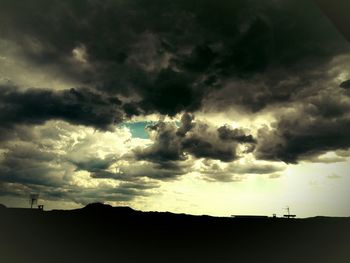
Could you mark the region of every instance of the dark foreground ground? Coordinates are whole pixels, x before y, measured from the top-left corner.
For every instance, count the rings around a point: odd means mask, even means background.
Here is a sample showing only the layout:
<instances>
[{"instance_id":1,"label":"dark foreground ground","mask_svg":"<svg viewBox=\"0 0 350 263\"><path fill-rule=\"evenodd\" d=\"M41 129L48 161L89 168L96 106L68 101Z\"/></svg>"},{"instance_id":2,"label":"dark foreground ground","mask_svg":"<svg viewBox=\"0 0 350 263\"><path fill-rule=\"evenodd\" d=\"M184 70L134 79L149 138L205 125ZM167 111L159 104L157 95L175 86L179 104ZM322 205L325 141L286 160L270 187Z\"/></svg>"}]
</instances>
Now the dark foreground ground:
<instances>
[{"instance_id":1,"label":"dark foreground ground","mask_svg":"<svg viewBox=\"0 0 350 263\"><path fill-rule=\"evenodd\" d=\"M282 262L312 263L323 262L336 263L350 263L350 218L277 219L268 218L264 219L246 219L220 218L201 216L176 215L169 213L150 213L138 212L128 208L116 208L100 205L91 205L84 209L67 211L51 211L45 212L34 210L0 209L0 263L33 262L37 263L96 262L204 262Z\"/></svg>"}]
</instances>

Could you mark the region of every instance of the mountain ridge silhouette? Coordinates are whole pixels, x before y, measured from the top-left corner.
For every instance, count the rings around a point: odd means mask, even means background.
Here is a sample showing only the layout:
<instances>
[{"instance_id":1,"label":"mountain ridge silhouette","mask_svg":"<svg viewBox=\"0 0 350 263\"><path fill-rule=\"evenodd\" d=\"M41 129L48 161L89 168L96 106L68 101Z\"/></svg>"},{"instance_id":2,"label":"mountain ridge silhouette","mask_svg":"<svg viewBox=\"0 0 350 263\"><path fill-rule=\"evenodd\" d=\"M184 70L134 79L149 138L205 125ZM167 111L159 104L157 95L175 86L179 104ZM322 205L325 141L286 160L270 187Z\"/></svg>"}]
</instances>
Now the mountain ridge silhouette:
<instances>
[{"instance_id":1,"label":"mountain ridge silhouette","mask_svg":"<svg viewBox=\"0 0 350 263\"><path fill-rule=\"evenodd\" d=\"M0 262L11 263L51 262L56 263L76 262L89 263L98 262L145 263L173 263L232 262L257 263L261 262L284 263L308 262L323 263L348 263L350 258L350 218L317 217L304 219L268 218L239 218L200 216L162 212L144 212L135 210L129 207L115 207L99 203L93 203L79 209L42 211L35 209L0 209Z\"/></svg>"}]
</instances>

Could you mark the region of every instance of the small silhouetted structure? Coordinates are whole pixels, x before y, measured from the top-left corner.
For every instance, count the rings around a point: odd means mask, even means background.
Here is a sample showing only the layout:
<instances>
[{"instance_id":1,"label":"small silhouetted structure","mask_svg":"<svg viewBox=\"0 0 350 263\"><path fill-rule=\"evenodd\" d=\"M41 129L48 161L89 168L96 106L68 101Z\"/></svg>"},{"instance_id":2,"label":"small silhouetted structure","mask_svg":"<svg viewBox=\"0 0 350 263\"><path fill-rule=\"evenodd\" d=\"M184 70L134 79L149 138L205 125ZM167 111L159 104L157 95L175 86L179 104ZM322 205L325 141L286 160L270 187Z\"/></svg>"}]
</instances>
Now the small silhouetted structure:
<instances>
[{"instance_id":1,"label":"small silhouetted structure","mask_svg":"<svg viewBox=\"0 0 350 263\"><path fill-rule=\"evenodd\" d=\"M296 216L297 215L290 214L290 208L288 206L284 209L286 209L288 214L283 216L286 218L295 218Z\"/></svg>"},{"instance_id":2,"label":"small silhouetted structure","mask_svg":"<svg viewBox=\"0 0 350 263\"><path fill-rule=\"evenodd\" d=\"M38 209L41 211L43 211L44 205L38 205Z\"/></svg>"},{"instance_id":3,"label":"small silhouetted structure","mask_svg":"<svg viewBox=\"0 0 350 263\"><path fill-rule=\"evenodd\" d=\"M30 208L32 209L33 207L33 205L37 204L38 200L39 194L30 194L29 200L30 204Z\"/></svg>"}]
</instances>

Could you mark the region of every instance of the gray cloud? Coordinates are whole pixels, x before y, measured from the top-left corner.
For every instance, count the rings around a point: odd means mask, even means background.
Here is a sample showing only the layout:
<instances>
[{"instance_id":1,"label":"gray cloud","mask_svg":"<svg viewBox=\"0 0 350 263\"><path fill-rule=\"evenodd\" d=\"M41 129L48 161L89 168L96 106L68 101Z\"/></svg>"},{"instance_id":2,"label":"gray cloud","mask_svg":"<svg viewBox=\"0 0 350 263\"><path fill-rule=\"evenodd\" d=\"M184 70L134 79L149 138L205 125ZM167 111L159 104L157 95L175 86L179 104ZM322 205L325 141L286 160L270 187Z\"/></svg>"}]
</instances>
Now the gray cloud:
<instances>
[{"instance_id":1,"label":"gray cloud","mask_svg":"<svg viewBox=\"0 0 350 263\"><path fill-rule=\"evenodd\" d=\"M70 160L71 163L75 165L77 170L81 170L90 172L94 172L103 171L109 168L116 161L116 157L113 155L109 155L104 158L100 158L96 157L90 158L88 157L81 160Z\"/></svg>"},{"instance_id":2,"label":"gray cloud","mask_svg":"<svg viewBox=\"0 0 350 263\"><path fill-rule=\"evenodd\" d=\"M35 127L27 126L17 126L15 135L9 140L1 141L0 146L0 195L26 197L33 192L40 193L42 198L48 200L72 201L84 204L95 201L130 201L137 197L149 195L151 190L160 186L155 180L145 180L146 176L152 177L152 175L130 173L117 176L98 176L103 173L108 173L108 169L115 163L120 154L108 154L103 158L98 156L93 140L99 140L93 137L85 136L75 139L71 135L78 132L82 129L59 121ZM114 179L115 184L108 184L102 179ZM85 170L85 177L81 177L78 173ZM155 168L152 173L155 174ZM94 179L95 183L91 184Z\"/></svg>"},{"instance_id":3,"label":"gray cloud","mask_svg":"<svg viewBox=\"0 0 350 263\"><path fill-rule=\"evenodd\" d=\"M241 157L237 152L237 147L241 144L245 144L252 146L256 143L254 139L251 135L246 135L244 131L237 129L231 129L227 126L223 126L217 129L199 121L193 122L194 117L185 113L181 118L182 123L179 128L173 123L168 123L161 121L148 127L149 131L154 134L154 144L144 149L139 149L135 150L135 154L136 158L150 161L165 165L169 162L179 161L183 161L187 159L187 155L189 154L197 158L206 158L229 162ZM248 146L251 150L254 148Z\"/></svg>"},{"instance_id":4,"label":"gray cloud","mask_svg":"<svg viewBox=\"0 0 350 263\"><path fill-rule=\"evenodd\" d=\"M86 90L73 89L60 91L56 91L32 89L22 91L10 86L2 86L0 89L0 121L3 127L7 127L19 124L44 124L47 120L56 119L65 120L74 124L81 124L91 126L102 129L110 129L112 124L119 123L123 117L122 113L119 109L120 101L116 98L111 98L102 96L96 93L90 92Z\"/></svg>"},{"instance_id":5,"label":"gray cloud","mask_svg":"<svg viewBox=\"0 0 350 263\"><path fill-rule=\"evenodd\" d=\"M288 110L280 115L274 125L272 130L266 127L259 130L258 139L259 142L255 154L258 159L272 160L277 160L289 163L296 163L301 159L313 159L317 156L328 151L347 150L350 146L349 142L350 126L350 117L348 113L350 108L350 98L342 93L346 91L338 89L331 89L322 91L315 95L305 99L300 103L293 106L293 110Z\"/></svg>"},{"instance_id":6,"label":"gray cloud","mask_svg":"<svg viewBox=\"0 0 350 263\"><path fill-rule=\"evenodd\" d=\"M252 143L252 144L256 143L256 141L253 137L252 135L246 135L243 130L237 129L231 129L231 128L227 126L223 126L218 129L219 138L222 140L227 141L225 140L229 141L231 140L243 143Z\"/></svg>"},{"instance_id":7,"label":"gray cloud","mask_svg":"<svg viewBox=\"0 0 350 263\"><path fill-rule=\"evenodd\" d=\"M132 178L135 177L137 178L142 177L146 177L150 178L164 181L176 179L185 174L189 172L191 168L191 163L181 163L173 162L167 161L169 162L155 163L150 162L146 163L135 163L131 166L121 166L118 174L121 174Z\"/></svg>"},{"instance_id":8,"label":"gray cloud","mask_svg":"<svg viewBox=\"0 0 350 263\"><path fill-rule=\"evenodd\" d=\"M269 175L270 178L274 178L278 177L279 173L286 169L286 165L280 164L273 164L254 162L250 162L242 164L238 162L233 162L225 167L221 167L218 163L207 160L202 163L203 164L200 170L199 170L203 178L209 181L214 182L238 182L244 180L247 176L252 175Z\"/></svg>"}]
</instances>

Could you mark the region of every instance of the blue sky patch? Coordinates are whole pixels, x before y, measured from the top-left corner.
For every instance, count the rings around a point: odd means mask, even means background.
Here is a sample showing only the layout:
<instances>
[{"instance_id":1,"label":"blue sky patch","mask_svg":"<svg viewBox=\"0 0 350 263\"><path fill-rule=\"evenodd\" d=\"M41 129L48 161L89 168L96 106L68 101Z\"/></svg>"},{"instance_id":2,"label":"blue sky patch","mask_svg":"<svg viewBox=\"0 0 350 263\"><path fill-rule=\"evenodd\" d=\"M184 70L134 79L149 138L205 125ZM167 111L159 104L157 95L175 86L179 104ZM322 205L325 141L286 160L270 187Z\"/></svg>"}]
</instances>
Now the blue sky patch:
<instances>
[{"instance_id":1,"label":"blue sky patch","mask_svg":"<svg viewBox=\"0 0 350 263\"><path fill-rule=\"evenodd\" d=\"M117 126L122 127L124 127L129 128L133 138L149 139L149 136L146 130L146 126L154 124L154 122L149 121L146 121L142 122L137 122L123 123Z\"/></svg>"}]
</instances>

